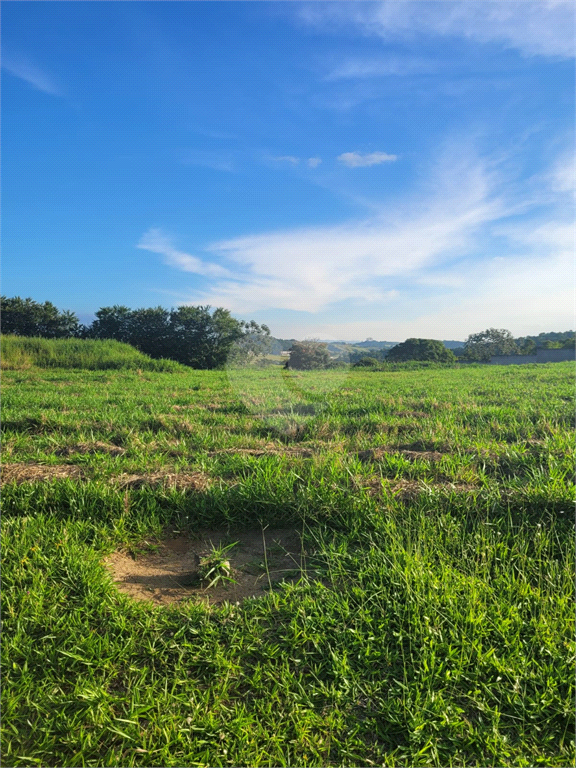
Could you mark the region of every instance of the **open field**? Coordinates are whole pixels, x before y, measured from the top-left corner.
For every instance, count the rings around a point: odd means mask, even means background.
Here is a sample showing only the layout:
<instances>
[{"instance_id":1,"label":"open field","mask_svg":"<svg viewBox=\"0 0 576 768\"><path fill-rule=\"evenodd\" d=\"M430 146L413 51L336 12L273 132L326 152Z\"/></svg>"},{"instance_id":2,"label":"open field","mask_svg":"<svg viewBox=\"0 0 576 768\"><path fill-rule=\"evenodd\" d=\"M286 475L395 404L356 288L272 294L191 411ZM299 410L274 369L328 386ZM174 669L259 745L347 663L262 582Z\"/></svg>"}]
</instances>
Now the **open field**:
<instances>
[{"instance_id":1,"label":"open field","mask_svg":"<svg viewBox=\"0 0 576 768\"><path fill-rule=\"evenodd\" d=\"M3 765L102 766L569 766L574 764L574 554L573 479L574 364L386 371L288 373L277 367L255 372L28 369L4 373L3 431L4 439L2 548L3 684ZM180 552L187 568L207 557L210 545L228 547L229 576L212 587L185 581L174 556ZM131 560L143 572L121 577L113 563L129 570ZM150 592L150 601L136 600L123 590L131 577L132 595ZM157 575L170 564L177 589Z\"/></svg>"}]
</instances>

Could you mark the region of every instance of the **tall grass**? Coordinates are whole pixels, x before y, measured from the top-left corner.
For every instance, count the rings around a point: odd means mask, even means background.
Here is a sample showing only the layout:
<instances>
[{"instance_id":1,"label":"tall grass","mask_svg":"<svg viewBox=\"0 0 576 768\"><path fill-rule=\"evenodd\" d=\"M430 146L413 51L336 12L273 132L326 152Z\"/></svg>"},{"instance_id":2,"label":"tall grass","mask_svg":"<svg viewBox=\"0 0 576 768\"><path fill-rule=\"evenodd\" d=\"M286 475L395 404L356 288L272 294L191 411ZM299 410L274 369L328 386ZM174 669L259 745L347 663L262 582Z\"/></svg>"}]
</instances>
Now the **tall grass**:
<instances>
[{"instance_id":1,"label":"tall grass","mask_svg":"<svg viewBox=\"0 0 576 768\"><path fill-rule=\"evenodd\" d=\"M49 339L37 337L22 337L11 335L3 335L1 339L1 357L4 370L18 370L34 368L54 368L100 370L139 369L144 371L173 372L186 369L178 363L168 360L155 360L143 354L130 345L112 340L56 339Z\"/></svg>"}]
</instances>

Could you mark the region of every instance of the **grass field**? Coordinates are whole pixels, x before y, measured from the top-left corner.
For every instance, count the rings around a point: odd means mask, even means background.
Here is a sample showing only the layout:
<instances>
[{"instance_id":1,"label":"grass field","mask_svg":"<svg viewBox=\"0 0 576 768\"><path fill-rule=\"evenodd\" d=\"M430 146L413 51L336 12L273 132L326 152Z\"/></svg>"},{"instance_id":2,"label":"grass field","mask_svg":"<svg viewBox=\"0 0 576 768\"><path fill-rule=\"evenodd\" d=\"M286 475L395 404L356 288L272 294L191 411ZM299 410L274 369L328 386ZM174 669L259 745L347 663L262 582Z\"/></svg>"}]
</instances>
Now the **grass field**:
<instances>
[{"instance_id":1,"label":"grass field","mask_svg":"<svg viewBox=\"0 0 576 768\"><path fill-rule=\"evenodd\" d=\"M563 364L378 372L287 373L279 367L260 371L200 372L97 371L29 368L4 373L3 431L4 437L2 548L3 766L571 766L574 762L574 551L573 480L574 365ZM194 596L165 606L134 600L119 590L102 561L116 551L142 562L166 538L219 530L232 544L246 531L265 530L286 529L302 538L298 570L282 583L263 580L259 595L242 601L206 602ZM227 591L226 579L211 589Z\"/></svg>"}]
</instances>

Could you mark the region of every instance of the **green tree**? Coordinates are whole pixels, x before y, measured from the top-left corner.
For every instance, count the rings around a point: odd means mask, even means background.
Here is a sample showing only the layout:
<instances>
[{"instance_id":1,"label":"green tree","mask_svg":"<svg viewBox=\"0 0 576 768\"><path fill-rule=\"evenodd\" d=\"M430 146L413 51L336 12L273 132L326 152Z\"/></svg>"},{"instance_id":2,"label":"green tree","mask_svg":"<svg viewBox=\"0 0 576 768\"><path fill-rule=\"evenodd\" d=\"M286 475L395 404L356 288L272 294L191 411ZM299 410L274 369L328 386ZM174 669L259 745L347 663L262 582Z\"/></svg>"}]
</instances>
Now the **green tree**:
<instances>
[{"instance_id":1,"label":"green tree","mask_svg":"<svg viewBox=\"0 0 576 768\"><path fill-rule=\"evenodd\" d=\"M112 339L130 344L132 311L128 307L121 305L114 305L114 306L100 308L96 313L96 318L88 329L86 335L93 338L104 339Z\"/></svg>"},{"instance_id":2,"label":"green tree","mask_svg":"<svg viewBox=\"0 0 576 768\"><path fill-rule=\"evenodd\" d=\"M129 316L127 341L142 352L153 357L168 357L168 350L171 340L170 317L169 311L161 307L154 308L143 308L132 311Z\"/></svg>"},{"instance_id":3,"label":"green tree","mask_svg":"<svg viewBox=\"0 0 576 768\"><path fill-rule=\"evenodd\" d=\"M2 329L2 333L26 336L36 336L48 338L65 338L79 335L80 328L77 316L72 312L59 310L50 302L39 303L30 298L23 299L19 296L10 298L3 295L0 299L0 306Z\"/></svg>"},{"instance_id":4,"label":"green tree","mask_svg":"<svg viewBox=\"0 0 576 768\"><path fill-rule=\"evenodd\" d=\"M87 335L94 338L109 338L128 343L154 358L168 358L198 369L207 369L223 367L232 353L233 345L237 344L240 351L236 350L237 355L264 350L271 333L266 325L236 320L227 309L217 308L213 312L209 306L181 306L175 309L167 310L161 307L132 310L124 306L116 305L99 309L96 318L88 330Z\"/></svg>"},{"instance_id":5,"label":"green tree","mask_svg":"<svg viewBox=\"0 0 576 768\"><path fill-rule=\"evenodd\" d=\"M325 368L330 364L331 360L326 343L322 343L317 341L304 341L300 342L294 342L290 350L290 356L284 367L300 370L309 370Z\"/></svg>"},{"instance_id":6,"label":"green tree","mask_svg":"<svg viewBox=\"0 0 576 768\"><path fill-rule=\"evenodd\" d=\"M469 335L465 343L466 357L470 360L481 362L488 362L493 355L514 355L519 353L519 350L510 331L503 329L490 328L482 332Z\"/></svg>"},{"instance_id":7,"label":"green tree","mask_svg":"<svg viewBox=\"0 0 576 768\"><path fill-rule=\"evenodd\" d=\"M532 355L536 354L537 346L534 340L525 336L524 338L519 338L515 340L518 349L518 353L522 355Z\"/></svg>"},{"instance_id":8,"label":"green tree","mask_svg":"<svg viewBox=\"0 0 576 768\"><path fill-rule=\"evenodd\" d=\"M263 356L270 353L273 342L268 326L264 324L260 325L253 321L246 322L242 321L241 323L243 335L234 342L228 354L227 363L234 365L247 365L262 359Z\"/></svg>"},{"instance_id":9,"label":"green tree","mask_svg":"<svg viewBox=\"0 0 576 768\"><path fill-rule=\"evenodd\" d=\"M430 339L410 338L404 342L393 347L387 353L386 360L392 362L402 362L414 360L421 361L427 361L441 363L453 363L456 359L453 352L445 347L442 341Z\"/></svg>"},{"instance_id":10,"label":"green tree","mask_svg":"<svg viewBox=\"0 0 576 768\"><path fill-rule=\"evenodd\" d=\"M219 307L212 312L210 306L182 306L170 312L170 328L169 357L194 368L209 369L221 367L225 365L233 344L244 336L243 324L232 316L228 310Z\"/></svg>"}]
</instances>

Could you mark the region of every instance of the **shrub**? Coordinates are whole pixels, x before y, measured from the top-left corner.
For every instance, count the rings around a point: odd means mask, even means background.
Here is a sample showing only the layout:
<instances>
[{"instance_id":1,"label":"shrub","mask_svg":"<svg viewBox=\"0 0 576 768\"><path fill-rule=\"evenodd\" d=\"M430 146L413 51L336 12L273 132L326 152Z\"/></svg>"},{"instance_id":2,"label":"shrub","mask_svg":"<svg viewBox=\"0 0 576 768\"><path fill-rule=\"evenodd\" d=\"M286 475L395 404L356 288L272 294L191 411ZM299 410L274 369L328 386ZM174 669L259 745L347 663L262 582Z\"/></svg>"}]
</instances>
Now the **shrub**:
<instances>
[{"instance_id":1,"label":"shrub","mask_svg":"<svg viewBox=\"0 0 576 768\"><path fill-rule=\"evenodd\" d=\"M389 362L424 361L442 363L454 363L456 359L452 350L446 348L441 341L430 339L410 338L404 342L393 347L387 354L386 361Z\"/></svg>"},{"instance_id":2,"label":"shrub","mask_svg":"<svg viewBox=\"0 0 576 768\"><path fill-rule=\"evenodd\" d=\"M290 356L286 364L286 368L291 368L299 370L309 370L325 368L330 365L331 359L327 348L327 344L315 341L305 341L301 342L295 342L292 346L290 352Z\"/></svg>"}]
</instances>

